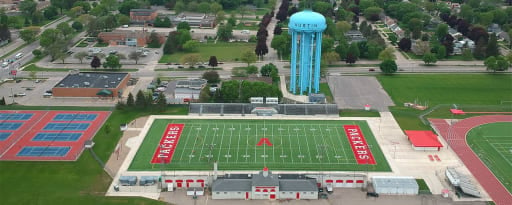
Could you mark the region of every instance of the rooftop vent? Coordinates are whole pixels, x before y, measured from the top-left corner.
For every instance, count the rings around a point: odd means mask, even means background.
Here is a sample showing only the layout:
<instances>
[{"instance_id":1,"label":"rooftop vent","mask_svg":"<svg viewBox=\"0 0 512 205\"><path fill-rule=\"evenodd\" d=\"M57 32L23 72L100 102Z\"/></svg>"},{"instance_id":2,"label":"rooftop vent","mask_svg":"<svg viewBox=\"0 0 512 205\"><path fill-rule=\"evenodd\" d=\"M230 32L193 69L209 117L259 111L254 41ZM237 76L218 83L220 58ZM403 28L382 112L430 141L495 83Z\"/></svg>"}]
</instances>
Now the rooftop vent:
<instances>
[{"instance_id":1,"label":"rooftop vent","mask_svg":"<svg viewBox=\"0 0 512 205\"><path fill-rule=\"evenodd\" d=\"M65 85L61 83L62 84L59 84L60 87L64 87Z\"/></svg>"},{"instance_id":2,"label":"rooftop vent","mask_svg":"<svg viewBox=\"0 0 512 205\"><path fill-rule=\"evenodd\" d=\"M105 89L106 88L110 87L108 85L104 85Z\"/></svg>"},{"instance_id":3,"label":"rooftop vent","mask_svg":"<svg viewBox=\"0 0 512 205\"><path fill-rule=\"evenodd\" d=\"M109 77L106 75L101 76L106 79Z\"/></svg>"},{"instance_id":4,"label":"rooftop vent","mask_svg":"<svg viewBox=\"0 0 512 205\"><path fill-rule=\"evenodd\" d=\"M121 80L121 78L117 78L117 80Z\"/></svg>"},{"instance_id":5,"label":"rooftop vent","mask_svg":"<svg viewBox=\"0 0 512 205\"><path fill-rule=\"evenodd\" d=\"M86 74L86 77L90 77L90 74Z\"/></svg>"},{"instance_id":6,"label":"rooftop vent","mask_svg":"<svg viewBox=\"0 0 512 205\"><path fill-rule=\"evenodd\" d=\"M89 86L91 84L88 82L84 82L85 87L86 86Z\"/></svg>"},{"instance_id":7,"label":"rooftop vent","mask_svg":"<svg viewBox=\"0 0 512 205\"><path fill-rule=\"evenodd\" d=\"M83 73L80 73L77 75L82 76L83 76Z\"/></svg>"}]
</instances>

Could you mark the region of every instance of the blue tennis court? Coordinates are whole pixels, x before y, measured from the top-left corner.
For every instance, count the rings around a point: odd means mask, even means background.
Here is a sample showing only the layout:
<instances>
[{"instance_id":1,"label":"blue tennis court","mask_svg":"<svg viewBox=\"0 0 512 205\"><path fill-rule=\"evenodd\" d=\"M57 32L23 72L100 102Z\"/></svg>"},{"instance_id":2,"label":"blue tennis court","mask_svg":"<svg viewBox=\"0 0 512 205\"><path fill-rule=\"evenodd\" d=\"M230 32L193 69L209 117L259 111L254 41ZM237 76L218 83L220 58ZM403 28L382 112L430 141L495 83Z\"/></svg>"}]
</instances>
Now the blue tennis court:
<instances>
[{"instance_id":1,"label":"blue tennis court","mask_svg":"<svg viewBox=\"0 0 512 205\"><path fill-rule=\"evenodd\" d=\"M53 121L93 121L96 119L97 115L98 114L57 114L53 119Z\"/></svg>"},{"instance_id":2,"label":"blue tennis court","mask_svg":"<svg viewBox=\"0 0 512 205\"><path fill-rule=\"evenodd\" d=\"M0 113L0 120L29 120L33 115L34 114L28 113Z\"/></svg>"},{"instance_id":3,"label":"blue tennis court","mask_svg":"<svg viewBox=\"0 0 512 205\"><path fill-rule=\"evenodd\" d=\"M72 131L83 131L87 130L90 124L91 123L49 123L42 129L46 131L48 130L63 131L61 130Z\"/></svg>"},{"instance_id":4,"label":"blue tennis court","mask_svg":"<svg viewBox=\"0 0 512 205\"><path fill-rule=\"evenodd\" d=\"M51 147L31 146L26 146L18 152L16 156L37 157L60 157L64 156L69 152L70 148L71 147Z\"/></svg>"},{"instance_id":5,"label":"blue tennis court","mask_svg":"<svg viewBox=\"0 0 512 205\"><path fill-rule=\"evenodd\" d=\"M82 133L39 133L31 140L34 141L77 141L82 135Z\"/></svg>"},{"instance_id":6,"label":"blue tennis court","mask_svg":"<svg viewBox=\"0 0 512 205\"><path fill-rule=\"evenodd\" d=\"M0 141L3 141L7 139L12 134L9 132L0 132Z\"/></svg>"},{"instance_id":7,"label":"blue tennis court","mask_svg":"<svg viewBox=\"0 0 512 205\"><path fill-rule=\"evenodd\" d=\"M1 122L0 125L0 130L16 130L24 123L12 122Z\"/></svg>"}]
</instances>

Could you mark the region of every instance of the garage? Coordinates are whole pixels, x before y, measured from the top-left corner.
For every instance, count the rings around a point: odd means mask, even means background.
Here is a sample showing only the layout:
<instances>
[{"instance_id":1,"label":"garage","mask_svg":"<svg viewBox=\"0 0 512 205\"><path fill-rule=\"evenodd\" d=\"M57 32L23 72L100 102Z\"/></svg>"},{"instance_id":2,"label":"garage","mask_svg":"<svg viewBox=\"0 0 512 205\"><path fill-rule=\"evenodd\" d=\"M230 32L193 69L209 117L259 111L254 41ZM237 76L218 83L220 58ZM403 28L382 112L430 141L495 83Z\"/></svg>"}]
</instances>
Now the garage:
<instances>
[{"instance_id":1,"label":"garage","mask_svg":"<svg viewBox=\"0 0 512 205\"><path fill-rule=\"evenodd\" d=\"M389 195L417 195L418 193L419 187L415 179L415 178L407 176L373 176L372 179L374 188L376 193L380 194Z\"/></svg>"}]
</instances>

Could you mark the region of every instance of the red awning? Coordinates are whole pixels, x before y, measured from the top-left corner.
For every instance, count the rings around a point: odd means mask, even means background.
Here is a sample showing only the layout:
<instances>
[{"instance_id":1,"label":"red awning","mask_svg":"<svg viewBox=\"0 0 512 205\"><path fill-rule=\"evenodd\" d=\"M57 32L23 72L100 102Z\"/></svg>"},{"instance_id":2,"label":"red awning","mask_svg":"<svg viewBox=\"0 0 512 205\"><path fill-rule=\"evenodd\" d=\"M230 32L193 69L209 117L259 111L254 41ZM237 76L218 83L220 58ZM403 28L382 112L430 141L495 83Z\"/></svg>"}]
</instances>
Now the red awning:
<instances>
[{"instance_id":1,"label":"red awning","mask_svg":"<svg viewBox=\"0 0 512 205\"><path fill-rule=\"evenodd\" d=\"M200 179L196 180L196 182L204 182L204 180L203 179Z\"/></svg>"},{"instance_id":2,"label":"red awning","mask_svg":"<svg viewBox=\"0 0 512 205\"><path fill-rule=\"evenodd\" d=\"M450 111L452 114L459 115L464 114L466 113L462 110L456 109L450 109Z\"/></svg>"},{"instance_id":3,"label":"red awning","mask_svg":"<svg viewBox=\"0 0 512 205\"><path fill-rule=\"evenodd\" d=\"M351 180L347 180L346 183L353 183L355 181Z\"/></svg>"},{"instance_id":4,"label":"red awning","mask_svg":"<svg viewBox=\"0 0 512 205\"><path fill-rule=\"evenodd\" d=\"M343 180L336 180L336 183L343 183Z\"/></svg>"},{"instance_id":5,"label":"red awning","mask_svg":"<svg viewBox=\"0 0 512 205\"><path fill-rule=\"evenodd\" d=\"M438 137L438 136L431 131L425 131L409 130L405 130L405 132L412 144L416 147L443 147L443 145L439 142Z\"/></svg>"},{"instance_id":6,"label":"red awning","mask_svg":"<svg viewBox=\"0 0 512 205\"><path fill-rule=\"evenodd\" d=\"M191 179L187 179L186 182L190 183L195 181Z\"/></svg>"},{"instance_id":7,"label":"red awning","mask_svg":"<svg viewBox=\"0 0 512 205\"><path fill-rule=\"evenodd\" d=\"M333 183L333 180L328 179L327 181L326 179L326 183Z\"/></svg>"}]
</instances>

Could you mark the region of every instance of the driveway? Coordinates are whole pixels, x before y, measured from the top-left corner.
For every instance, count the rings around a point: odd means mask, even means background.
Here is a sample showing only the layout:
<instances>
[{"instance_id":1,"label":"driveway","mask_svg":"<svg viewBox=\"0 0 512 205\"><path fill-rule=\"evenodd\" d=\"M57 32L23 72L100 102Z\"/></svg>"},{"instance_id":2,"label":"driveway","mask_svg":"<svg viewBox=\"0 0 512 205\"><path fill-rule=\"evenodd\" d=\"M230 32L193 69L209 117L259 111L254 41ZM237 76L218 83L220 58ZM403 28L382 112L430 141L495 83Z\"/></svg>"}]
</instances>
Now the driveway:
<instances>
[{"instance_id":1,"label":"driveway","mask_svg":"<svg viewBox=\"0 0 512 205\"><path fill-rule=\"evenodd\" d=\"M383 111L388 111L388 106L393 106L394 104L375 77L367 76L328 76L328 83L336 103L339 109L364 109L365 104L369 104L372 108L382 112Z\"/></svg>"}]
</instances>

